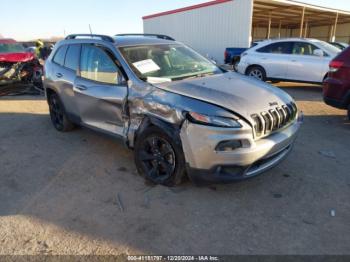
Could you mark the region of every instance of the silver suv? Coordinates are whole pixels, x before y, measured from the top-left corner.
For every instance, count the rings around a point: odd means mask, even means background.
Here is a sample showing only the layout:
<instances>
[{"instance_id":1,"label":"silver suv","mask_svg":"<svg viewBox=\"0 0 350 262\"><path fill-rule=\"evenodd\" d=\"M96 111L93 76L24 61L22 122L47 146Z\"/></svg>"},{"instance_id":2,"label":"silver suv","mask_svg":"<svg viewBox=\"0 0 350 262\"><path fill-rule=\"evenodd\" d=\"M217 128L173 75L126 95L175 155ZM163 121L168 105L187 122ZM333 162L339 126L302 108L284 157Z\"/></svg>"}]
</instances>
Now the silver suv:
<instances>
[{"instance_id":1,"label":"silver suv","mask_svg":"<svg viewBox=\"0 0 350 262\"><path fill-rule=\"evenodd\" d=\"M290 152L300 125L297 108L292 98L284 92L270 85L245 76L223 70L188 47L167 36L161 35L118 35L114 37L99 35L70 35L64 40L58 43L45 65L45 79L44 84L52 122L56 129L63 132L71 130L77 125L88 127L121 138L128 147L134 150L135 162L139 173L155 183L171 186L181 183L186 173L193 182L230 182L252 177L276 165Z\"/></svg>"}]
</instances>

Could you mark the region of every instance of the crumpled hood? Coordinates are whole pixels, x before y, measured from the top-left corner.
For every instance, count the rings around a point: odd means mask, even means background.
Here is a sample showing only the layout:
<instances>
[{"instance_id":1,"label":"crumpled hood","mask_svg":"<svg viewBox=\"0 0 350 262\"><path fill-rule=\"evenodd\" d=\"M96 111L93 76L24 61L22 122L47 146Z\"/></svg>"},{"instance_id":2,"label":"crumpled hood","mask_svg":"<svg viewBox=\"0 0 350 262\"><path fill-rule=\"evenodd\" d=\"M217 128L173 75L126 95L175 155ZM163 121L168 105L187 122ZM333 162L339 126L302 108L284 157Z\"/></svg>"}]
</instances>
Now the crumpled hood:
<instances>
[{"instance_id":1,"label":"crumpled hood","mask_svg":"<svg viewBox=\"0 0 350 262\"><path fill-rule=\"evenodd\" d=\"M294 100L285 92L271 85L237 73L229 72L228 73L220 74L206 77L159 84L154 84L158 88L186 96L211 103L223 107L240 115L250 121L252 114L260 113L285 104L289 103Z\"/></svg>"},{"instance_id":2,"label":"crumpled hood","mask_svg":"<svg viewBox=\"0 0 350 262\"><path fill-rule=\"evenodd\" d=\"M25 52L21 53L0 53L0 62L11 62L15 63L20 62L27 62L33 60L35 56L34 55L34 54L28 52Z\"/></svg>"}]
</instances>

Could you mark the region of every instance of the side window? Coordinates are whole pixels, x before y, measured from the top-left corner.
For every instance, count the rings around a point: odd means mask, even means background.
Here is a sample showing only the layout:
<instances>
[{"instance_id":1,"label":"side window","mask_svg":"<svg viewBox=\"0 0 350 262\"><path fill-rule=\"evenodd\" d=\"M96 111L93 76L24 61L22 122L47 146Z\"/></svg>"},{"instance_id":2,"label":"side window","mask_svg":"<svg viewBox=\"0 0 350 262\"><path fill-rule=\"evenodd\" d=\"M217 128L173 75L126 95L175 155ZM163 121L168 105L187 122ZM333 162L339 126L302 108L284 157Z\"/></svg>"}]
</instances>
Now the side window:
<instances>
[{"instance_id":1,"label":"side window","mask_svg":"<svg viewBox=\"0 0 350 262\"><path fill-rule=\"evenodd\" d=\"M65 57L67 49L67 45L63 45L65 46L61 46L57 51L53 59L54 62L62 66L63 66L65 59Z\"/></svg>"},{"instance_id":2,"label":"side window","mask_svg":"<svg viewBox=\"0 0 350 262\"><path fill-rule=\"evenodd\" d=\"M79 44L75 44L73 45L69 45L66 55L64 66L75 71L78 69L80 54L80 46Z\"/></svg>"},{"instance_id":3,"label":"side window","mask_svg":"<svg viewBox=\"0 0 350 262\"><path fill-rule=\"evenodd\" d=\"M290 48L291 50L291 43L289 42L277 42L279 43L274 43L261 48L257 50L257 52L264 53L281 54L289 54L291 53Z\"/></svg>"},{"instance_id":4,"label":"side window","mask_svg":"<svg viewBox=\"0 0 350 262\"><path fill-rule=\"evenodd\" d=\"M314 50L318 49L317 47L312 44L304 42L295 42L293 45L292 54L297 55L313 55Z\"/></svg>"},{"instance_id":5,"label":"side window","mask_svg":"<svg viewBox=\"0 0 350 262\"><path fill-rule=\"evenodd\" d=\"M82 48L80 69L81 77L91 80L104 83L111 84L119 84L121 81L121 76L118 68L115 63L107 52L101 48L91 45L83 45Z\"/></svg>"}]
</instances>

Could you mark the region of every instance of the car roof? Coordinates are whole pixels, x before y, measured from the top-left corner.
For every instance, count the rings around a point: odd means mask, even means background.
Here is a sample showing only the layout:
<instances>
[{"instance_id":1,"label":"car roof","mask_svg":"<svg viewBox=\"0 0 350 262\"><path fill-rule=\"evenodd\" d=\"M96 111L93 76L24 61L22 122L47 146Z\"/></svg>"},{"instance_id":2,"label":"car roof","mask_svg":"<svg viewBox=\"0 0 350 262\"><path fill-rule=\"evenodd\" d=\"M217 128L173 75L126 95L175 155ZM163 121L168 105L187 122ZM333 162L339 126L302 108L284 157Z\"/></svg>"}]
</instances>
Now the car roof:
<instances>
[{"instance_id":1,"label":"car roof","mask_svg":"<svg viewBox=\"0 0 350 262\"><path fill-rule=\"evenodd\" d=\"M67 38L59 42L59 45L79 43L97 43L102 42L111 44L117 47L131 46L140 45L148 45L169 44L181 44L173 40L169 40L173 38L166 36L159 35L159 37L155 36L131 34L132 35L117 35L112 37L103 35L93 35L81 34L79 35L73 35L67 36ZM169 39L163 39L167 37Z\"/></svg>"},{"instance_id":2,"label":"car roof","mask_svg":"<svg viewBox=\"0 0 350 262\"><path fill-rule=\"evenodd\" d=\"M296 38L283 38L269 39L263 40L258 43L270 43L291 41L295 41L312 42L320 42L322 41L317 39L311 38L298 38L294 37Z\"/></svg>"},{"instance_id":3,"label":"car roof","mask_svg":"<svg viewBox=\"0 0 350 262\"><path fill-rule=\"evenodd\" d=\"M155 37L147 36L138 36L134 35L136 36L115 36L114 39L115 39L115 43L114 44L118 47L127 46L144 45L148 45L167 44L172 44L177 43L176 41L163 39Z\"/></svg>"}]
</instances>

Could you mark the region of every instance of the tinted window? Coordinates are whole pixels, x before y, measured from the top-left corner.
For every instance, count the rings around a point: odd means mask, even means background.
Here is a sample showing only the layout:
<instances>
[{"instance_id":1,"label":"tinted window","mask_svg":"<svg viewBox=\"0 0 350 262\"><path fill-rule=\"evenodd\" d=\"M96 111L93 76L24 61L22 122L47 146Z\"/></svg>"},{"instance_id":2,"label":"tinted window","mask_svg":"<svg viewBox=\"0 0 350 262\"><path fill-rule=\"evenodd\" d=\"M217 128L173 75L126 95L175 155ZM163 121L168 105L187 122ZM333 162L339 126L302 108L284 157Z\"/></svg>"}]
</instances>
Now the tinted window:
<instances>
[{"instance_id":1,"label":"tinted window","mask_svg":"<svg viewBox=\"0 0 350 262\"><path fill-rule=\"evenodd\" d=\"M90 45L84 45L82 48L81 61L81 65L80 69L81 73L81 77L95 81L112 84L117 84L119 79L119 72L118 68L114 62L109 54L104 50L98 47Z\"/></svg>"},{"instance_id":2,"label":"tinted window","mask_svg":"<svg viewBox=\"0 0 350 262\"><path fill-rule=\"evenodd\" d=\"M76 71L78 68L80 53L80 45L70 45L68 48L65 60L65 67Z\"/></svg>"},{"instance_id":3,"label":"tinted window","mask_svg":"<svg viewBox=\"0 0 350 262\"><path fill-rule=\"evenodd\" d=\"M293 44L292 53L292 54L297 55L313 55L314 50L318 49L320 48L318 48L312 44L304 42L296 42Z\"/></svg>"},{"instance_id":4,"label":"tinted window","mask_svg":"<svg viewBox=\"0 0 350 262\"><path fill-rule=\"evenodd\" d=\"M58 64L61 65L63 65L64 64L65 56L67 50L67 46L65 46L67 45L60 47L57 51L54 57L53 61Z\"/></svg>"},{"instance_id":5,"label":"tinted window","mask_svg":"<svg viewBox=\"0 0 350 262\"><path fill-rule=\"evenodd\" d=\"M274 43L261 48L256 51L258 52L265 53L282 54L290 54L291 52L291 43L289 42L280 42L278 43Z\"/></svg>"}]
</instances>

